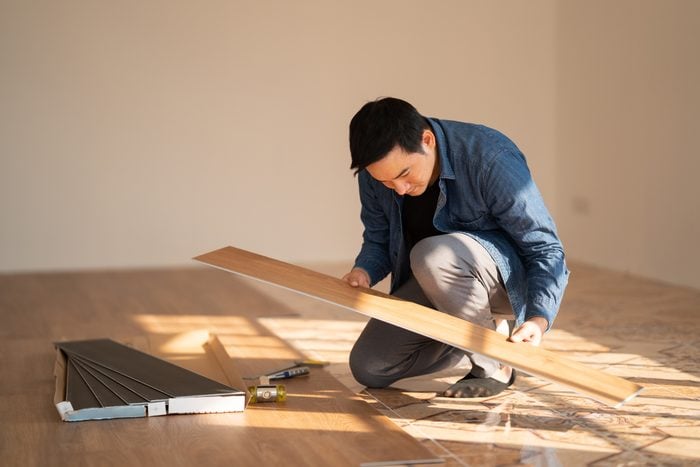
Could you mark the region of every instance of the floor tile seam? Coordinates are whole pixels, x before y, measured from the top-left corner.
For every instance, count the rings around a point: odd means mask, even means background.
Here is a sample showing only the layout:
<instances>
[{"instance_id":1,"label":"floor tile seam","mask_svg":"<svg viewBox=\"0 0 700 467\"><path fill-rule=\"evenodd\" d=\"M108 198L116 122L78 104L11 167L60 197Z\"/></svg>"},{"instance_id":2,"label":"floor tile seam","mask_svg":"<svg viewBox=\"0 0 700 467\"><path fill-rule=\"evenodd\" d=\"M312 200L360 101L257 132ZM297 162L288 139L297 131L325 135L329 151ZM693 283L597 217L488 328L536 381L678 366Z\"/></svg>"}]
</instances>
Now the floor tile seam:
<instances>
[{"instance_id":1,"label":"floor tile seam","mask_svg":"<svg viewBox=\"0 0 700 467\"><path fill-rule=\"evenodd\" d=\"M595 365L600 365L597 369L604 372L612 368L617 365L621 365L626 363L632 360L643 357L637 354L630 355L630 357L620 361L612 363L599 363ZM528 391L534 389L548 385L553 383L545 381L538 377L533 375L527 375L537 379L544 382L542 385L535 388L528 389ZM584 361L577 360L576 358L572 358L572 360L585 365L589 365L589 363ZM527 392L526 390L522 392ZM594 365L591 365L592 368Z\"/></svg>"},{"instance_id":2,"label":"floor tile seam","mask_svg":"<svg viewBox=\"0 0 700 467\"><path fill-rule=\"evenodd\" d=\"M672 389L669 389L664 386L663 388L664 390L669 392L670 395L676 396L680 399L683 400L696 401L700 401L700 394L697 396L688 396L676 391Z\"/></svg>"},{"instance_id":3,"label":"floor tile seam","mask_svg":"<svg viewBox=\"0 0 700 467\"><path fill-rule=\"evenodd\" d=\"M576 417L564 416L563 419L570 421L573 425L583 429L587 432L603 439L616 448L621 448L616 443L612 442L608 437L593 427L587 426L578 421ZM537 432L541 430L534 430L533 434L539 438L545 441L552 441L552 440L545 438ZM585 447L590 446L574 442L570 444L581 445L579 446ZM543 430L546 431L551 431L549 430Z\"/></svg>"},{"instance_id":4,"label":"floor tile seam","mask_svg":"<svg viewBox=\"0 0 700 467\"><path fill-rule=\"evenodd\" d=\"M451 459L453 460L462 466L469 467L469 465L464 463L457 454L454 453L434 439L428 437L427 440L432 444L437 446L441 450L446 454L440 454L435 452L431 450L432 453L437 456L444 459Z\"/></svg>"},{"instance_id":5,"label":"floor tile seam","mask_svg":"<svg viewBox=\"0 0 700 467\"><path fill-rule=\"evenodd\" d=\"M594 466L599 465L604 462L608 461L614 458L625 454L637 452L634 450L623 450L621 451L616 453L612 453L609 455L596 460L586 465L589 466ZM639 453L646 457L648 457L643 453ZM620 464L615 464L618 465L622 465Z\"/></svg>"},{"instance_id":6,"label":"floor tile seam","mask_svg":"<svg viewBox=\"0 0 700 467\"><path fill-rule=\"evenodd\" d=\"M402 417L392 408L372 394L366 391L363 391L364 394L368 396L382 406L390 415L384 415L395 424L405 431L404 426L410 426L415 420L411 419L408 423L403 426L397 423L396 419L402 419ZM425 439L434 442L433 438L426 436L425 435Z\"/></svg>"},{"instance_id":7,"label":"floor tile seam","mask_svg":"<svg viewBox=\"0 0 700 467\"><path fill-rule=\"evenodd\" d=\"M636 366L641 368L645 367L650 368L665 368L668 366L653 359L654 357L639 355L640 354L631 354L632 355L630 358L613 363L606 364L606 368L613 366L620 365ZM658 365L636 365L630 362L641 358L645 358L653 361Z\"/></svg>"},{"instance_id":8,"label":"floor tile seam","mask_svg":"<svg viewBox=\"0 0 700 467\"><path fill-rule=\"evenodd\" d=\"M700 341L694 341L696 342L686 343L676 343L676 344L666 348L662 349L661 348L658 352L668 356L665 352L668 352L673 350L676 349L688 346L696 345L700 343Z\"/></svg>"},{"instance_id":9,"label":"floor tile seam","mask_svg":"<svg viewBox=\"0 0 700 467\"><path fill-rule=\"evenodd\" d=\"M459 458L458 456L443 445L437 440L433 438L426 435L423 431L419 429L417 430L422 437L423 441L427 441L434 446L438 448L436 449L443 452L439 453L428 447L427 449L434 455L441 458L445 459L450 458L457 462L461 465L466 466ZM410 433L403 427L397 424L405 433L414 438L418 443L422 440L411 433ZM422 443L420 444L426 445Z\"/></svg>"},{"instance_id":10,"label":"floor tile seam","mask_svg":"<svg viewBox=\"0 0 700 467\"><path fill-rule=\"evenodd\" d=\"M641 410L638 410L634 412L621 412L618 414L622 417L644 417L656 419L662 418L666 418L694 420L698 420L698 423L700 423L700 417L694 417L686 415L679 415L671 413L662 413L654 414L650 415ZM648 428L650 425L642 421L630 421L627 425L637 428Z\"/></svg>"},{"instance_id":11,"label":"floor tile seam","mask_svg":"<svg viewBox=\"0 0 700 467\"><path fill-rule=\"evenodd\" d=\"M579 420L582 417L574 418L574 423L580 426L585 426L590 430L592 430L614 443L616 438L609 436L609 430L605 427L608 424L596 422L591 419L586 419L586 421ZM636 416L643 416L643 412L636 412L632 414L621 412L615 409L611 409L603 412L602 413L619 416L626 419L625 415ZM641 422L628 421L627 425L636 428L649 428L648 424ZM653 427L654 431L660 431L655 427ZM660 432L664 436L668 436L668 434Z\"/></svg>"},{"instance_id":12,"label":"floor tile seam","mask_svg":"<svg viewBox=\"0 0 700 467\"><path fill-rule=\"evenodd\" d=\"M568 450L577 450L589 453L599 453L603 455L616 455L624 452L627 450L617 445L601 446L593 444L586 444L578 442L575 440L571 440L549 439L539 436L537 432L531 433L545 443L550 443L559 445L555 447L549 446L551 449L567 451Z\"/></svg>"},{"instance_id":13,"label":"floor tile seam","mask_svg":"<svg viewBox=\"0 0 700 467\"><path fill-rule=\"evenodd\" d=\"M607 412L611 411L615 412L616 410L609 407L600 402L588 397L576 395L566 396L567 397L573 397L589 401L598 405L594 408L588 407L580 407L581 410L595 410L599 412L601 411ZM565 418L569 418L573 417L570 413L563 411L556 406L552 406L545 401L540 399L539 403L544 407L561 416ZM527 394L537 400L537 393L533 394ZM557 398L557 394L551 394L552 397Z\"/></svg>"},{"instance_id":14,"label":"floor tile seam","mask_svg":"<svg viewBox=\"0 0 700 467\"><path fill-rule=\"evenodd\" d=\"M364 390L360 393L363 393L371 398L384 407L385 410L391 413L394 417L398 419L403 418L395 409L405 407L413 404L408 404L402 405L398 407L392 407L388 405L383 401L369 392Z\"/></svg>"},{"instance_id":15,"label":"floor tile seam","mask_svg":"<svg viewBox=\"0 0 700 467\"><path fill-rule=\"evenodd\" d=\"M530 451L530 454L522 458L522 452L523 448L527 448L530 446L521 446L517 448L513 445L503 445L495 441L492 446L497 447L500 449L505 449L513 451L519 451L521 454L521 461L527 461L534 457L542 455L542 453L540 450L536 450Z\"/></svg>"},{"instance_id":16,"label":"floor tile seam","mask_svg":"<svg viewBox=\"0 0 700 467\"><path fill-rule=\"evenodd\" d=\"M656 431L662 436L661 438L657 440L651 441L643 445L638 446L635 450L640 450L645 449L653 445L662 441L664 441L670 438L679 438L681 437L674 436L659 430L655 427L655 431Z\"/></svg>"},{"instance_id":17,"label":"floor tile seam","mask_svg":"<svg viewBox=\"0 0 700 467\"><path fill-rule=\"evenodd\" d=\"M434 421L423 419L408 423L406 426L412 425L411 426L420 428L432 426L422 422L431 422L437 424L441 424L466 426L470 425L475 427L473 429L451 428L443 428L454 431L469 433L474 433L491 434L495 436L499 434L492 428L503 428L510 432L514 432L523 433L528 432L532 433L533 428L512 427L499 424L486 424L482 423L474 424L464 421ZM538 438L543 439L543 438L538 436Z\"/></svg>"},{"instance_id":18,"label":"floor tile seam","mask_svg":"<svg viewBox=\"0 0 700 467\"><path fill-rule=\"evenodd\" d=\"M541 447L536 447L524 445L512 444L508 444L504 442L495 441L488 444L494 448L513 452L517 452L520 456L520 462L525 462L542 455ZM523 456L523 450L529 448L533 450L525 450L525 456ZM475 464L473 464L466 464L471 466ZM495 464L498 465L504 465L502 464ZM532 464L526 464L529 465L534 465Z\"/></svg>"},{"instance_id":19,"label":"floor tile seam","mask_svg":"<svg viewBox=\"0 0 700 467\"><path fill-rule=\"evenodd\" d=\"M386 416L390 420L405 432L414 438L417 439L415 435L407 431L406 428L410 426L415 430L426 440L435 445L448 454L447 457L451 457L457 462L464 466L468 466L468 464L464 464L457 455L441 444L439 441L428 435L422 430L420 425L415 424L416 420L412 419L407 423L403 425L399 424L395 419L390 416ZM367 394L381 405L397 419L403 419L392 407L390 407L382 401L370 393L365 393Z\"/></svg>"},{"instance_id":20,"label":"floor tile seam","mask_svg":"<svg viewBox=\"0 0 700 467\"><path fill-rule=\"evenodd\" d=\"M517 387L514 389L521 393L527 393L534 390L539 389L540 389L549 385L553 384L546 381L542 380L538 378L538 380L542 382L542 384L531 387L524 390L521 389Z\"/></svg>"},{"instance_id":21,"label":"floor tile seam","mask_svg":"<svg viewBox=\"0 0 700 467\"><path fill-rule=\"evenodd\" d=\"M472 467L468 464L465 464L457 455L453 454L443 455L445 456L432 453L443 459L445 459L445 461L450 460L451 460L463 467ZM441 448L443 448L444 449L445 448L441 446Z\"/></svg>"},{"instance_id":22,"label":"floor tile seam","mask_svg":"<svg viewBox=\"0 0 700 467\"><path fill-rule=\"evenodd\" d=\"M406 424L405 426L410 426L420 432L423 433L422 427L427 427L430 426L423 423L424 422L430 422L438 424L455 425L465 426L471 424L458 421L452 421L430 420L428 419L438 414L434 414L429 417L418 419L414 419ZM457 432L471 433L476 432L485 433L490 431L485 429L483 423L479 423L476 430L459 428L452 428L444 427L444 429ZM510 430L521 432L526 432L531 430L527 428L519 428L510 428ZM447 412L459 412L459 410L447 410ZM424 436L428 439L433 439L426 435ZM500 424L496 425L488 425L491 426L500 426ZM495 439L493 443L494 445L497 441ZM446 412L440 412L443 414ZM490 409L489 413L491 413Z\"/></svg>"},{"instance_id":23,"label":"floor tile seam","mask_svg":"<svg viewBox=\"0 0 700 467\"><path fill-rule=\"evenodd\" d=\"M639 358L644 358L643 356L637 355L629 358L629 359L614 363L610 364L610 363L600 367L599 370L605 372L605 370L610 370L619 365L623 365L627 363L632 360ZM687 396L683 396L682 394L673 392L674 395L682 396L683 398L687 398ZM641 384L638 385L642 388L641 394L643 394L645 387ZM624 379L629 381L633 378L627 377L621 377ZM695 400L700 400L700 398L692 398ZM660 365L660 367L664 368L664 365Z\"/></svg>"},{"instance_id":24,"label":"floor tile seam","mask_svg":"<svg viewBox=\"0 0 700 467\"><path fill-rule=\"evenodd\" d=\"M559 415L563 418L570 421L575 425L597 436L601 436L607 441L612 444L619 447L620 446L616 443L607 435L608 431L605 427L605 423L596 422L589 419L582 421L581 418L562 411L555 407L550 409L554 413ZM611 409L610 410L604 410L604 413L610 413L614 414L618 411ZM607 407L603 408L607 409Z\"/></svg>"},{"instance_id":25,"label":"floor tile seam","mask_svg":"<svg viewBox=\"0 0 700 467\"><path fill-rule=\"evenodd\" d=\"M454 411L460 411L457 409L453 409L445 408L447 409L442 409L438 412L423 417L417 418L412 418L413 422L425 421L429 421L434 417L445 414L446 413Z\"/></svg>"},{"instance_id":26,"label":"floor tile seam","mask_svg":"<svg viewBox=\"0 0 700 467\"><path fill-rule=\"evenodd\" d=\"M658 430L660 431L667 437L656 441L654 442L658 442L666 440L670 438L681 440L698 441L700 441L700 438L689 435L671 435L662 431L663 430ZM643 447L646 448L647 446Z\"/></svg>"},{"instance_id":27,"label":"floor tile seam","mask_svg":"<svg viewBox=\"0 0 700 467\"><path fill-rule=\"evenodd\" d=\"M452 424L467 425L475 425L477 429L467 429L455 428L456 431L477 432L483 433L491 430L486 428L503 426L500 423L486 422L475 424L463 421L431 420L431 418L441 415L443 415L447 412L463 412L458 409L446 409L448 410L419 419L416 419L409 424L414 424L414 426L423 426L422 422L426 421L428 422ZM494 411L495 408L485 406L481 407L486 410L488 414L498 416L504 412L503 410ZM508 429L513 431L524 432L531 431L531 428L509 427Z\"/></svg>"},{"instance_id":28,"label":"floor tile seam","mask_svg":"<svg viewBox=\"0 0 700 467\"><path fill-rule=\"evenodd\" d=\"M647 457L651 457L654 453L652 451L648 451L648 447L649 448L657 444L672 438L682 438L662 433L666 436L664 438L648 443L635 449L635 451ZM673 456L673 454L660 453L658 454Z\"/></svg>"},{"instance_id":29,"label":"floor tile seam","mask_svg":"<svg viewBox=\"0 0 700 467\"><path fill-rule=\"evenodd\" d=\"M637 451L655 443L671 437L669 434L662 432L655 427L653 427L653 431L657 433L661 436L661 439L650 441L645 444L635 445L635 447L630 449L624 446L625 441L610 435L609 431L603 427L602 429L592 428L597 434L605 438L609 442L625 452L632 452ZM636 428L648 428L648 426L632 424ZM628 443L632 443L631 441L627 441Z\"/></svg>"},{"instance_id":30,"label":"floor tile seam","mask_svg":"<svg viewBox=\"0 0 700 467\"><path fill-rule=\"evenodd\" d=\"M639 447L635 445L635 447L631 449L625 446L625 441L610 435L608 431L604 429L599 429L599 427L590 427L589 431L602 438L612 446L617 449L621 452L632 451L636 450Z\"/></svg>"},{"instance_id":31,"label":"floor tile seam","mask_svg":"<svg viewBox=\"0 0 700 467\"><path fill-rule=\"evenodd\" d=\"M408 407L415 405L426 405L429 403L425 402L408 402L410 403L401 404L394 407L392 408L396 409L400 409Z\"/></svg>"},{"instance_id":32,"label":"floor tile seam","mask_svg":"<svg viewBox=\"0 0 700 467\"><path fill-rule=\"evenodd\" d=\"M608 366L625 365L639 369L639 368L652 370L656 370L664 368L670 370L687 373L676 365L675 366L676 361L670 362L671 357L662 354L653 356L634 354L629 354L634 356L627 359L611 363L601 363ZM638 359L646 360L650 362L636 363L632 361ZM677 358L681 363L685 363L688 359Z\"/></svg>"},{"instance_id":33,"label":"floor tile seam","mask_svg":"<svg viewBox=\"0 0 700 467\"><path fill-rule=\"evenodd\" d=\"M605 372L605 370L609 370L614 368L614 367L623 365L627 364L631 361L643 357L637 354L632 354L629 358L613 363L601 363L598 369L600 371ZM624 379L629 379L626 377L620 377Z\"/></svg>"}]
</instances>

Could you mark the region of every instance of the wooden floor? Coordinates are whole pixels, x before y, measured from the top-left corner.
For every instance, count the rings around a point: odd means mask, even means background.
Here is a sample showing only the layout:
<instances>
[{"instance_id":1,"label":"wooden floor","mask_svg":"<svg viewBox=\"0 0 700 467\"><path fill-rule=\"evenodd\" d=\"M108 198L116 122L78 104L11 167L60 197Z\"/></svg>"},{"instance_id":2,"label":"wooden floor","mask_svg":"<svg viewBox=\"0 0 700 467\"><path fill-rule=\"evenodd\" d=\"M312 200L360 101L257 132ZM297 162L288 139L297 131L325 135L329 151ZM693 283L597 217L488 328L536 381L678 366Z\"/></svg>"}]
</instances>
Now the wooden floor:
<instances>
[{"instance_id":1,"label":"wooden floor","mask_svg":"<svg viewBox=\"0 0 700 467\"><path fill-rule=\"evenodd\" d=\"M52 403L54 390L53 365L55 357L53 341L109 337L166 358L178 364L225 383L225 374L203 346L212 331L218 335L243 376L254 376L287 366L303 356L256 322L259 317L294 316L294 312L230 276L214 270L194 269L182 270L16 275L0 276L0 314L2 321L0 348L0 366L3 375L0 385L0 449L3 465L251 465L352 465L400 460L431 460L436 456L324 370L313 369L310 376L286 380L288 396L287 402L251 405L242 413L191 415L68 423L61 421Z\"/></svg>"},{"instance_id":2,"label":"wooden floor","mask_svg":"<svg viewBox=\"0 0 700 467\"><path fill-rule=\"evenodd\" d=\"M309 298L210 269L159 270L50 274L0 275L0 370L0 451L3 465L195 465L354 465L393 458L398 450L403 458L422 456L443 458L445 465L596 465L699 465L700 453L700 292L572 263L572 275L559 317L542 344L548 349L611 374L621 376L646 387L640 396L620 409L614 409L534 377L522 375L511 390L484 400L455 400L438 397L439 392L463 374L462 370L402 381L386 390L366 390L351 378L347 364L348 351L364 325L366 318ZM209 331L217 332L239 364L251 366L243 372L254 372L302 355L331 361L329 373L315 372L307 380L289 381L291 399L285 407L261 406L240 414L192 415L68 424L61 422L52 404L53 384L53 341L106 336L125 341L204 373L217 373L201 349ZM347 264L314 268L338 276L345 271ZM299 406L291 405L296 394Z\"/></svg>"}]
</instances>

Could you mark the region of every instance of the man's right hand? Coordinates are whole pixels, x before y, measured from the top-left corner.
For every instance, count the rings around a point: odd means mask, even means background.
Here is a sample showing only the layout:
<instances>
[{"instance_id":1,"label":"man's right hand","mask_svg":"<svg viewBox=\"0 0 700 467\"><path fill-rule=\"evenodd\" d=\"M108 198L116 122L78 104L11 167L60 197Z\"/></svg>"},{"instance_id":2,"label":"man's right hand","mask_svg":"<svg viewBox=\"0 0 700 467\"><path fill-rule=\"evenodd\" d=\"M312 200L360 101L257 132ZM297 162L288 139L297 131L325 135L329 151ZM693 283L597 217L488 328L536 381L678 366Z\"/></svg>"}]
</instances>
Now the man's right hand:
<instances>
[{"instance_id":1,"label":"man's right hand","mask_svg":"<svg viewBox=\"0 0 700 467\"><path fill-rule=\"evenodd\" d=\"M359 286L369 288L370 286L370 278L368 274L364 269L358 268L353 268L349 273L345 275L342 279L347 282L353 287L357 287Z\"/></svg>"}]
</instances>

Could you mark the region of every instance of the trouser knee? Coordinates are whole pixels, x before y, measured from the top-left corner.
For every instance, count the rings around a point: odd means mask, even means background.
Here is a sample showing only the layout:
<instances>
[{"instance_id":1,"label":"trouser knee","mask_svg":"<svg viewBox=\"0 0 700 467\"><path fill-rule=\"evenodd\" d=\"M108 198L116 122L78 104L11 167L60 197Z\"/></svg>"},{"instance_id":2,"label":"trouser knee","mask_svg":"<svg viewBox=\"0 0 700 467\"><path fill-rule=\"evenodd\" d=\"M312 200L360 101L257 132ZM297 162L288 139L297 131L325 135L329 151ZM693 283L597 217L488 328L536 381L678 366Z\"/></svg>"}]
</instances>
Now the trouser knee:
<instances>
[{"instance_id":1,"label":"trouser knee","mask_svg":"<svg viewBox=\"0 0 700 467\"><path fill-rule=\"evenodd\" d=\"M357 382L369 388L384 388L392 383L383 377L377 369L372 370L376 364L373 358L357 346L352 349L349 358L349 364L352 375Z\"/></svg>"}]
</instances>

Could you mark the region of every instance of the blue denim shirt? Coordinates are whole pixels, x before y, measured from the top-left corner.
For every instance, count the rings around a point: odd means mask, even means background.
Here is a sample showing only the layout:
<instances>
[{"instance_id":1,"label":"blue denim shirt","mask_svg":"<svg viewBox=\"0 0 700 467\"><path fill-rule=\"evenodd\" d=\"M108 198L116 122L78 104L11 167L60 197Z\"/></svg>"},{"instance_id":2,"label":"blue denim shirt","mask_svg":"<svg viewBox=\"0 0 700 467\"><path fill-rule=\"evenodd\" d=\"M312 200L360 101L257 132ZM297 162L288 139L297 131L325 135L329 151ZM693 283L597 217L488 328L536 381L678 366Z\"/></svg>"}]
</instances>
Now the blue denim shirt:
<instances>
[{"instance_id":1,"label":"blue denim shirt","mask_svg":"<svg viewBox=\"0 0 700 467\"><path fill-rule=\"evenodd\" d=\"M479 125L444 120L428 119L436 138L441 167L439 182L440 191L433 223L438 230L448 233L462 232L476 239L492 256L503 279L518 325L531 317L543 316L551 326L558 311L569 276L562 246L557 234L555 225L532 178L524 156L514 143L498 131ZM354 265L368 271L372 286L391 272L391 292L395 290L410 277L409 253L401 227L401 212L403 197L372 178L365 169L358 174L361 205L361 219L364 226L363 243Z\"/></svg>"}]
</instances>

